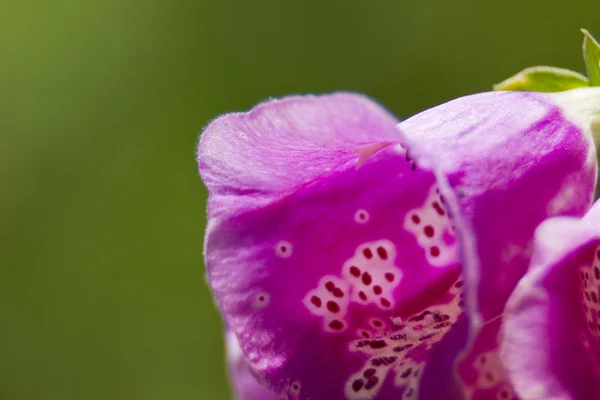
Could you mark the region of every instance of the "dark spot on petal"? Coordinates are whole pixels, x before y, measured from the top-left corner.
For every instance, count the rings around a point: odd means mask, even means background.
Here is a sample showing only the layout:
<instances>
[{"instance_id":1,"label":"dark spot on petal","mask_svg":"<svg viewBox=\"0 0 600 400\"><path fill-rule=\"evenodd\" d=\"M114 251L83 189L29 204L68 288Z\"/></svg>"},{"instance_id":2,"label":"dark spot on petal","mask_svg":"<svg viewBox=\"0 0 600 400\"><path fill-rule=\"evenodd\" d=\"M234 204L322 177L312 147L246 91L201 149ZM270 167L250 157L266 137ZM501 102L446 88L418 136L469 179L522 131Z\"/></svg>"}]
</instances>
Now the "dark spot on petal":
<instances>
[{"instance_id":1,"label":"dark spot on petal","mask_svg":"<svg viewBox=\"0 0 600 400\"><path fill-rule=\"evenodd\" d=\"M594 267L594 273L596 280L599 280L600 278L600 269L599 271L598 267Z\"/></svg>"},{"instance_id":2,"label":"dark spot on petal","mask_svg":"<svg viewBox=\"0 0 600 400\"><path fill-rule=\"evenodd\" d=\"M315 305L317 307L321 307L322 303L320 298L316 296L312 296L311 301L311 303Z\"/></svg>"},{"instance_id":3,"label":"dark spot on petal","mask_svg":"<svg viewBox=\"0 0 600 400\"><path fill-rule=\"evenodd\" d=\"M368 379L367 383L365 385L365 389L368 390L372 389L375 385L376 386L379 381L379 378L376 376L372 376L372 377Z\"/></svg>"},{"instance_id":4,"label":"dark spot on petal","mask_svg":"<svg viewBox=\"0 0 600 400\"><path fill-rule=\"evenodd\" d=\"M596 255L599 261L600 259L600 248L598 251L597 249Z\"/></svg>"},{"instance_id":5,"label":"dark spot on petal","mask_svg":"<svg viewBox=\"0 0 600 400\"><path fill-rule=\"evenodd\" d=\"M374 320L373 323L373 325L377 327L381 327L383 325L381 321L377 320Z\"/></svg>"},{"instance_id":6,"label":"dark spot on petal","mask_svg":"<svg viewBox=\"0 0 600 400\"><path fill-rule=\"evenodd\" d=\"M434 233L434 228L432 226L428 225L424 227L424 232L427 237L433 237Z\"/></svg>"},{"instance_id":7,"label":"dark spot on petal","mask_svg":"<svg viewBox=\"0 0 600 400\"><path fill-rule=\"evenodd\" d=\"M595 292L590 292L591 297L593 302L596 303L597 303L597 297Z\"/></svg>"},{"instance_id":8,"label":"dark spot on petal","mask_svg":"<svg viewBox=\"0 0 600 400\"><path fill-rule=\"evenodd\" d=\"M339 288L335 288L333 291L333 295L336 297L340 298L344 296L344 292Z\"/></svg>"},{"instance_id":9,"label":"dark spot on petal","mask_svg":"<svg viewBox=\"0 0 600 400\"><path fill-rule=\"evenodd\" d=\"M354 381L352 385L352 389L356 392L359 392L362 388L364 384L363 380L362 379L358 379Z\"/></svg>"},{"instance_id":10,"label":"dark spot on petal","mask_svg":"<svg viewBox=\"0 0 600 400\"><path fill-rule=\"evenodd\" d=\"M392 282L393 282L394 278L394 274L389 272L385 274L385 277L387 281Z\"/></svg>"},{"instance_id":11,"label":"dark spot on petal","mask_svg":"<svg viewBox=\"0 0 600 400\"><path fill-rule=\"evenodd\" d=\"M368 248L364 249L363 252L364 256L368 259L370 259L374 256L373 255L372 251Z\"/></svg>"},{"instance_id":12,"label":"dark spot on petal","mask_svg":"<svg viewBox=\"0 0 600 400\"><path fill-rule=\"evenodd\" d=\"M355 266L351 266L350 269L351 276L352 275L356 277L359 277L361 273L360 272L359 268L358 268Z\"/></svg>"},{"instance_id":13,"label":"dark spot on petal","mask_svg":"<svg viewBox=\"0 0 600 400\"><path fill-rule=\"evenodd\" d=\"M432 314L431 311L427 310L426 310L410 318L409 321L420 321L424 319L425 317L426 316Z\"/></svg>"},{"instance_id":14,"label":"dark spot on petal","mask_svg":"<svg viewBox=\"0 0 600 400\"><path fill-rule=\"evenodd\" d=\"M382 293L382 289L381 286L377 285L376 284L373 288L374 293L377 295L381 294Z\"/></svg>"},{"instance_id":15,"label":"dark spot on petal","mask_svg":"<svg viewBox=\"0 0 600 400\"><path fill-rule=\"evenodd\" d=\"M432 333L426 334L418 338L419 341L424 341L429 339L433 337L438 334L438 332L434 332Z\"/></svg>"},{"instance_id":16,"label":"dark spot on petal","mask_svg":"<svg viewBox=\"0 0 600 400\"><path fill-rule=\"evenodd\" d=\"M339 312L340 311L340 307L339 306L336 302L332 301L328 301L327 304L327 309L332 312L335 313Z\"/></svg>"},{"instance_id":17,"label":"dark spot on petal","mask_svg":"<svg viewBox=\"0 0 600 400\"><path fill-rule=\"evenodd\" d=\"M362 291L360 291L359 294L359 298L364 301L368 300L367 299L367 298L366 294Z\"/></svg>"},{"instance_id":18,"label":"dark spot on petal","mask_svg":"<svg viewBox=\"0 0 600 400\"><path fill-rule=\"evenodd\" d=\"M363 337L368 338L370 338L370 334L368 332L364 331L361 332L361 333Z\"/></svg>"},{"instance_id":19,"label":"dark spot on petal","mask_svg":"<svg viewBox=\"0 0 600 400\"><path fill-rule=\"evenodd\" d=\"M410 397L412 396L414 391L412 387L409 387L406 393L406 397Z\"/></svg>"},{"instance_id":20,"label":"dark spot on petal","mask_svg":"<svg viewBox=\"0 0 600 400\"><path fill-rule=\"evenodd\" d=\"M326 289L330 292L332 292L335 287L335 284L333 282L329 281L325 284Z\"/></svg>"},{"instance_id":21,"label":"dark spot on petal","mask_svg":"<svg viewBox=\"0 0 600 400\"><path fill-rule=\"evenodd\" d=\"M492 373L490 372L486 373L485 376L486 380L490 381L490 382L494 380L494 377Z\"/></svg>"},{"instance_id":22,"label":"dark spot on petal","mask_svg":"<svg viewBox=\"0 0 600 400\"><path fill-rule=\"evenodd\" d=\"M401 375L402 378L407 378L412 372L412 368L408 367L410 368L408 368L404 371L403 372Z\"/></svg>"},{"instance_id":23,"label":"dark spot on petal","mask_svg":"<svg viewBox=\"0 0 600 400\"><path fill-rule=\"evenodd\" d=\"M383 340L374 340L370 342L370 347L374 349L378 349L383 348L387 346L387 343Z\"/></svg>"},{"instance_id":24,"label":"dark spot on petal","mask_svg":"<svg viewBox=\"0 0 600 400\"><path fill-rule=\"evenodd\" d=\"M379 359L373 359L371 362L372 365L377 367L381 365L382 365L382 361Z\"/></svg>"},{"instance_id":25,"label":"dark spot on petal","mask_svg":"<svg viewBox=\"0 0 600 400\"><path fill-rule=\"evenodd\" d=\"M418 215L414 214L413 214L411 218L412 220L415 224L419 224L420 223L420 219Z\"/></svg>"},{"instance_id":26,"label":"dark spot on petal","mask_svg":"<svg viewBox=\"0 0 600 400\"><path fill-rule=\"evenodd\" d=\"M436 246L432 246L430 250L430 254L434 257L435 257L439 256L440 252L439 248Z\"/></svg>"},{"instance_id":27,"label":"dark spot on petal","mask_svg":"<svg viewBox=\"0 0 600 400\"><path fill-rule=\"evenodd\" d=\"M370 369L365 370L363 374L363 375L365 378L369 378L376 374L376 369L372 368L368 368Z\"/></svg>"},{"instance_id":28,"label":"dark spot on petal","mask_svg":"<svg viewBox=\"0 0 600 400\"><path fill-rule=\"evenodd\" d=\"M383 247L378 247L377 250L377 252L379 256L382 260L387 260L388 257L387 252Z\"/></svg>"},{"instance_id":29,"label":"dark spot on petal","mask_svg":"<svg viewBox=\"0 0 600 400\"><path fill-rule=\"evenodd\" d=\"M455 285L456 288L461 288L464 284L465 283L461 280L462 281L458 281Z\"/></svg>"},{"instance_id":30,"label":"dark spot on petal","mask_svg":"<svg viewBox=\"0 0 600 400\"><path fill-rule=\"evenodd\" d=\"M445 215L445 211L444 210L440 205L438 202L434 202L433 205L438 214L442 216Z\"/></svg>"},{"instance_id":31,"label":"dark spot on petal","mask_svg":"<svg viewBox=\"0 0 600 400\"><path fill-rule=\"evenodd\" d=\"M592 301L591 300L590 296L588 292L585 292L585 296L588 301Z\"/></svg>"},{"instance_id":32,"label":"dark spot on petal","mask_svg":"<svg viewBox=\"0 0 600 400\"><path fill-rule=\"evenodd\" d=\"M370 274L366 272L364 272L362 276L362 282L366 285L370 285L372 281L372 278Z\"/></svg>"},{"instance_id":33,"label":"dark spot on petal","mask_svg":"<svg viewBox=\"0 0 600 400\"><path fill-rule=\"evenodd\" d=\"M332 329L336 330L340 330L343 329L343 324L341 321L337 320L333 320L329 325Z\"/></svg>"},{"instance_id":34,"label":"dark spot on petal","mask_svg":"<svg viewBox=\"0 0 600 400\"><path fill-rule=\"evenodd\" d=\"M391 305L390 301L384 298L381 298L380 300L381 304L385 307L390 307Z\"/></svg>"}]
</instances>

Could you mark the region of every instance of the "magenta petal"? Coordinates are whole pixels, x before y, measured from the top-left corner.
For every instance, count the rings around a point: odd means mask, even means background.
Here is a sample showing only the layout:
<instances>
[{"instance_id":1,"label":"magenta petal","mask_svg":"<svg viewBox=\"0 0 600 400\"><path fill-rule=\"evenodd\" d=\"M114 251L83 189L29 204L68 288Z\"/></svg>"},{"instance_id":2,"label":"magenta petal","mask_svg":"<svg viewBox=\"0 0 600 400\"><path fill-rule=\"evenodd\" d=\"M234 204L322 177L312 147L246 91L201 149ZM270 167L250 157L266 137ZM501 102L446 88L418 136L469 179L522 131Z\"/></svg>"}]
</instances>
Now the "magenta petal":
<instances>
[{"instance_id":1,"label":"magenta petal","mask_svg":"<svg viewBox=\"0 0 600 400\"><path fill-rule=\"evenodd\" d=\"M202 179L210 191L209 210L212 217L222 213L233 214L261 206L285 196L301 186L325 175L330 175L357 164L362 153L375 152L378 144L394 142L400 140L395 125L398 121L385 110L365 97L356 94L340 93L326 96L299 96L269 101L258 106L248 113L234 113L218 118L207 127L201 137L198 149L198 162Z\"/></svg>"},{"instance_id":2,"label":"magenta petal","mask_svg":"<svg viewBox=\"0 0 600 400\"><path fill-rule=\"evenodd\" d=\"M575 109L582 102L574 94L589 93L592 105L596 105L598 93L586 91L561 95L515 92L492 92L463 97L421 113L401 123L399 127L411 149L411 154L422 167L433 169L442 180L440 187L451 203L455 203L456 222L464 234L462 241L465 246L462 262L469 288L478 288L473 304L477 306L481 321L489 320L501 314L506 300L527 268L531 253L531 246L534 229L546 218L558 215L582 216L591 204L596 178L596 159L588 115Z\"/></svg>"},{"instance_id":3,"label":"magenta petal","mask_svg":"<svg viewBox=\"0 0 600 400\"><path fill-rule=\"evenodd\" d=\"M468 399L513 399L514 393L498 354L499 333L504 305L513 289L526 270L530 260L534 230L546 218L558 215L582 216L591 203L596 177L595 149L590 134L590 115L576 108L583 104L579 100L590 100L595 107L598 92L587 99L585 95L575 98L528 93L485 93L458 99L419 114L401 123L399 127L418 165L435 171L439 184L456 226L466 284L467 309L472 328L470 353L462 356L459 372L465 386L465 393Z\"/></svg>"},{"instance_id":4,"label":"magenta petal","mask_svg":"<svg viewBox=\"0 0 600 400\"><path fill-rule=\"evenodd\" d=\"M272 391L285 398L320 400L390 398L413 399L419 394L421 378L426 375L433 345L441 340L461 314L462 290L454 230L431 172L415 169L402 148L388 143L398 138L394 120L374 104L352 94L292 99L267 103L248 113L222 117L208 127L199 147L200 169L210 191L210 219L206 242L206 260L209 281L229 326L235 333L251 367ZM446 376L451 376L452 362L444 366ZM251 142L251 147L238 145L237 139ZM245 131L243 139L231 136Z\"/></svg>"},{"instance_id":5,"label":"magenta petal","mask_svg":"<svg viewBox=\"0 0 600 400\"><path fill-rule=\"evenodd\" d=\"M232 332L227 332L226 338L226 342L228 365L230 380L235 393L235 400L275 400L280 398L270 392L262 385L258 381L252 373L235 336Z\"/></svg>"},{"instance_id":6,"label":"magenta petal","mask_svg":"<svg viewBox=\"0 0 600 400\"><path fill-rule=\"evenodd\" d=\"M592 211L582 220L566 218L554 218L543 223L536 232L534 251L531 266L511 297L506 307L504 327L503 357L515 387L522 398L534 400L582 400L600 398L600 293L600 216L600 203L596 203Z\"/></svg>"}]
</instances>

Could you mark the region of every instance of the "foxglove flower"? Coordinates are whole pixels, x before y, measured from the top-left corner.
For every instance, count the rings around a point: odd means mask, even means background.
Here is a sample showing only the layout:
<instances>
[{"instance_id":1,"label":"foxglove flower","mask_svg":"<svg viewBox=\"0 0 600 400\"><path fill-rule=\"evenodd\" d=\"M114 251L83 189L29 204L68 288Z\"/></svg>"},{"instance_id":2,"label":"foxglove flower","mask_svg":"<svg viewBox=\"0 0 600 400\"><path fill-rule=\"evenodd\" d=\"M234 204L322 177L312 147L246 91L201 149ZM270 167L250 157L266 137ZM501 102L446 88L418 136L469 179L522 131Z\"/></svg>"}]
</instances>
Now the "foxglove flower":
<instances>
[{"instance_id":1,"label":"foxglove flower","mask_svg":"<svg viewBox=\"0 0 600 400\"><path fill-rule=\"evenodd\" d=\"M198 151L200 173L209 190L208 221L205 249L208 278L218 304L241 349L244 368L277 398L321 400L396 399L514 399L497 352L497 339L504 303L529 264L532 233L545 218L559 215L582 216L590 206L596 174L595 152L586 110L591 89L566 94L487 93L461 98L414 116L396 126L396 119L369 99L353 94L295 97L267 102L246 113L226 115L209 124L201 138Z\"/></svg>"},{"instance_id":2,"label":"foxglove flower","mask_svg":"<svg viewBox=\"0 0 600 400\"><path fill-rule=\"evenodd\" d=\"M510 376L518 393L525 399L538 400L583 400L600 398L600 202L598 202L583 219L560 217L550 219L542 224L536 232L531 266L508 302L504 318L502 354Z\"/></svg>"}]
</instances>

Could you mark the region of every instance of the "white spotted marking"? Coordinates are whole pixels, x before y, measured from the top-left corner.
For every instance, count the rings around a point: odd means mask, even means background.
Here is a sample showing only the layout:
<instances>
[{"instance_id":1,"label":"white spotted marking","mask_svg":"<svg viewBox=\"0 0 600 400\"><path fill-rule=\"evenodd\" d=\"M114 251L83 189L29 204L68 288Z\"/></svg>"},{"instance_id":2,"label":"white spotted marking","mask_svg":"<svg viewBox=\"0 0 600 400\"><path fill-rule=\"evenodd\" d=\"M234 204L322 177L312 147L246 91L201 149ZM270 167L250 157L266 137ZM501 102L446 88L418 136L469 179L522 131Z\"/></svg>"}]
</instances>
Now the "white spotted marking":
<instances>
[{"instance_id":1,"label":"white spotted marking","mask_svg":"<svg viewBox=\"0 0 600 400\"><path fill-rule=\"evenodd\" d=\"M515 395L511 386L507 384L504 384L499 387L497 391L496 400L509 400L514 399Z\"/></svg>"},{"instance_id":2,"label":"white spotted marking","mask_svg":"<svg viewBox=\"0 0 600 400\"><path fill-rule=\"evenodd\" d=\"M440 267L449 265L457 261L457 253L455 235L455 229L451 222L443 203L442 198L436 185L434 185L431 189L423 207L411 210L407 213L404 223L404 228L415 236L420 247L424 249L427 261L433 266Z\"/></svg>"},{"instance_id":3,"label":"white spotted marking","mask_svg":"<svg viewBox=\"0 0 600 400\"><path fill-rule=\"evenodd\" d=\"M370 318L368 322L375 331L350 342L349 351L363 353L369 357L361 369L349 377L344 387L346 398L353 400L363 400L375 398L380 390L390 369L395 372L394 384L398 387L404 387L402 400L417 400L421 376L426 362L422 358L433 345L443 338L452 325L459 317L461 310L458 304L461 300L462 288L462 278L459 278L449 292L452 296L448 303L434 306L410 317L402 321L400 325L388 326L382 321L376 318Z\"/></svg>"},{"instance_id":4,"label":"white spotted marking","mask_svg":"<svg viewBox=\"0 0 600 400\"><path fill-rule=\"evenodd\" d=\"M296 380L297 381L292 382L289 388L288 393L288 397L290 400L299 398L301 390L301 385L300 381Z\"/></svg>"},{"instance_id":5,"label":"white spotted marking","mask_svg":"<svg viewBox=\"0 0 600 400\"><path fill-rule=\"evenodd\" d=\"M292 254L293 247L291 243L287 241L279 241L275 246L275 251L278 257L285 258L289 258Z\"/></svg>"},{"instance_id":6,"label":"white spotted marking","mask_svg":"<svg viewBox=\"0 0 600 400\"><path fill-rule=\"evenodd\" d=\"M263 309L269 305L270 301L270 296L269 294L265 292L261 292L256 295L254 299L252 304L254 309Z\"/></svg>"},{"instance_id":7,"label":"white spotted marking","mask_svg":"<svg viewBox=\"0 0 600 400\"><path fill-rule=\"evenodd\" d=\"M383 310L393 309L395 305L395 297L393 292L400 283L402 276L402 271L395 265L396 253L396 246L387 239L373 242L367 242L358 247L353 257L344 263L342 275L352 286L352 300L363 305L373 303L379 308Z\"/></svg>"},{"instance_id":8,"label":"white spotted marking","mask_svg":"<svg viewBox=\"0 0 600 400\"><path fill-rule=\"evenodd\" d=\"M355 223L356 222L360 224L363 224L368 222L370 217L369 213L365 210L364 209L360 209L358 210L357 210L354 216Z\"/></svg>"},{"instance_id":9,"label":"white spotted marking","mask_svg":"<svg viewBox=\"0 0 600 400\"><path fill-rule=\"evenodd\" d=\"M323 317L324 321L324 329L328 332L339 332L344 330L347 326L345 318L350 301L349 284L344 280L336 276L329 275L323 277L319 282L318 287L309 291L303 300L303 303L312 314Z\"/></svg>"},{"instance_id":10,"label":"white spotted marking","mask_svg":"<svg viewBox=\"0 0 600 400\"><path fill-rule=\"evenodd\" d=\"M423 370L426 363L422 361L418 363L415 360L407 359L405 363L396 367L396 374L394 383L398 387L405 387L402 397L402 400L413 400L418 399L419 386Z\"/></svg>"},{"instance_id":11,"label":"white spotted marking","mask_svg":"<svg viewBox=\"0 0 600 400\"><path fill-rule=\"evenodd\" d=\"M586 317L586 323L587 329L593 340L593 345L596 347L600 346L600 245L594 249L592 265L581 265L579 270L580 280L581 304Z\"/></svg>"}]
</instances>

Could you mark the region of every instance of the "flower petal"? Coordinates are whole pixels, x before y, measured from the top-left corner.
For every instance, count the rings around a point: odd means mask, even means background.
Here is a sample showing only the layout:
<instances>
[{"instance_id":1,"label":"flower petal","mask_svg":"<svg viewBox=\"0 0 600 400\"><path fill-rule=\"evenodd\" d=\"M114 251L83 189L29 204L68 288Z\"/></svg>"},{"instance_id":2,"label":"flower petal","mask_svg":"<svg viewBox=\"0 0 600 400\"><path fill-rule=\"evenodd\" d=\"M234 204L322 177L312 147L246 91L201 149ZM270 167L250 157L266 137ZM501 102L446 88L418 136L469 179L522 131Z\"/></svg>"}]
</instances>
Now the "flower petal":
<instances>
[{"instance_id":1,"label":"flower petal","mask_svg":"<svg viewBox=\"0 0 600 400\"><path fill-rule=\"evenodd\" d=\"M475 303L481 316L479 324L501 314L506 300L527 268L531 253L531 242L535 228L546 218L558 215L582 216L591 205L596 177L595 149L591 135L591 115L565 105L585 106L585 100L596 107L600 92L581 89L568 94L552 94L513 92L492 92L463 97L421 113L401 123L399 127L409 145L412 155L420 166L435 170L440 180L448 183L449 188L441 182L440 188L455 210L458 225L464 225L462 241L466 247L462 262L469 288L477 288ZM589 95L577 98L580 93Z\"/></svg>"},{"instance_id":2,"label":"flower petal","mask_svg":"<svg viewBox=\"0 0 600 400\"><path fill-rule=\"evenodd\" d=\"M498 331L505 302L528 266L531 254L533 232L541 221L555 215L582 216L591 204L596 178L595 150L591 133L591 119L599 112L596 99L600 96L598 91L574 91L559 95L524 93L484 93L455 100L417 115L400 124L399 128L418 166L436 171L437 180L456 227L466 285L466 306L471 324L470 337L470 353L463 356L458 370L465 385L465 393L468 399L511 399L514 395L498 356Z\"/></svg>"},{"instance_id":3,"label":"flower petal","mask_svg":"<svg viewBox=\"0 0 600 400\"><path fill-rule=\"evenodd\" d=\"M252 373L248 364L244 357L243 353L233 332L228 331L226 335L226 344L229 375L234 391L236 400L275 400L280 398L268 391L263 385L261 385Z\"/></svg>"},{"instance_id":4,"label":"flower petal","mask_svg":"<svg viewBox=\"0 0 600 400\"><path fill-rule=\"evenodd\" d=\"M551 219L543 223L536 232L534 251L531 266L511 297L506 307L502 355L516 389L523 398L534 400L568 400L600 398L600 324L599 312L600 266L600 203L597 202L591 212L582 220L564 217Z\"/></svg>"},{"instance_id":5,"label":"flower petal","mask_svg":"<svg viewBox=\"0 0 600 400\"><path fill-rule=\"evenodd\" d=\"M267 103L245 115L228 115L214 122L204 134L199 150L201 174L207 181L211 197L210 219L206 242L206 259L209 281L227 321L237 337L250 365L276 394L289 399L327 399L416 398L434 345L441 340L461 314L462 290L454 231L431 172L416 169L398 145L372 146L398 139L393 120L380 117L385 113L361 98L363 114L346 105L356 98L336 95ZM218 140L242 130L254 147L245 149L234 140ZM262 129L248 129L248 121L260 120ZM446 377L453 366L445 364ZM317 132L329 132L323 139ZM325 116L320 110L333 110ZM332 135L341 131L341 139ZM360 158L362 166L355 168Z\"/></svg>"},{"instance_id":6,"label":"flower petal","mask_svg":"<svg viewBox=\"0 0 600 400\"><path fill-rule=\"evenodd\" d=\"M210 191L209 211L212 218L221 213L233 214L261 206L282 197L314 179L346 169L350 163L356 165L362 153L375 150L374 145L399 141L399 135L395 127L397 120L385 110L365 97L356 94L340 93L327 96L295 96L263 103L247 113L234 113L218 118L207 127L201 137L198 152L198 162L202 179Z\"/></svg>"}]
</instances>

